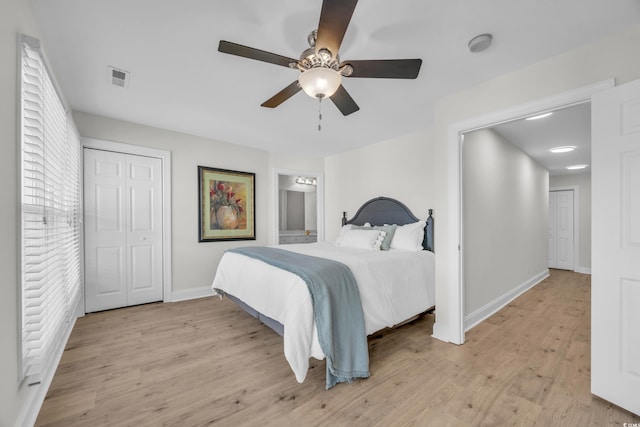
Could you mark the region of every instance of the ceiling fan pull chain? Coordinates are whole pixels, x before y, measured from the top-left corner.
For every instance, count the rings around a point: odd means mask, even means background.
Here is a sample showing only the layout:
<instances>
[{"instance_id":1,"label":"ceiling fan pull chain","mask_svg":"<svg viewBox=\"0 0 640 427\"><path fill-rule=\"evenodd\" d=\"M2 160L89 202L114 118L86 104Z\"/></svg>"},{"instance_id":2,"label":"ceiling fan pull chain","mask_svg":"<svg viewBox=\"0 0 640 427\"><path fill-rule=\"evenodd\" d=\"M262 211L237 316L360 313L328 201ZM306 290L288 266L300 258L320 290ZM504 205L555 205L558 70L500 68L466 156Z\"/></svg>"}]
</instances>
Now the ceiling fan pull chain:
<instances>
[{"instance_id":1,"label":"ceiling fan pull chain","mask_svg":"<svg viewBox=\"0 0 640 427\"><path fill-rule=\"evenodd\" d=\"M322 96L318 96L319 102L319 116L318 129L319 133L321 131L321 127L322 115L321 110Z\"/></svg>"}]
</instances>

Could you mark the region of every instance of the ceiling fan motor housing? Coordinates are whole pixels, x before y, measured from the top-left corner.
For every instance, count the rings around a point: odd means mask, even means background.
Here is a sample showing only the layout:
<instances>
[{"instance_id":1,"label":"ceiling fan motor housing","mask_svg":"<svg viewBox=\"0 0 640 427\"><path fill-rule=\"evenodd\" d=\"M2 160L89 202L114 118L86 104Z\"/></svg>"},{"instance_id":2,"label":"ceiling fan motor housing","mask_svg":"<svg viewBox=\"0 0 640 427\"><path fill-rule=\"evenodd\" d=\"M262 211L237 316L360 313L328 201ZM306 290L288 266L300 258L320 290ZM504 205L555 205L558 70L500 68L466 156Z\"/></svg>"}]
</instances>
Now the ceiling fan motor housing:
<instances>
[{"instance_id":1,"label":"ceiling fan motor housing","mask_svg":"<svg viewBox=\"0 0 640 427\"><path fill-rule=\"evenodd\" d=\"M301 71L317 67L330 68L337 71L339 68L339 57L336 55L335 59L333 59L331 53L325 49L321 49L317 54L313 46L304 51L300 56L299 64Z\"/></svg>"}]
</instances>

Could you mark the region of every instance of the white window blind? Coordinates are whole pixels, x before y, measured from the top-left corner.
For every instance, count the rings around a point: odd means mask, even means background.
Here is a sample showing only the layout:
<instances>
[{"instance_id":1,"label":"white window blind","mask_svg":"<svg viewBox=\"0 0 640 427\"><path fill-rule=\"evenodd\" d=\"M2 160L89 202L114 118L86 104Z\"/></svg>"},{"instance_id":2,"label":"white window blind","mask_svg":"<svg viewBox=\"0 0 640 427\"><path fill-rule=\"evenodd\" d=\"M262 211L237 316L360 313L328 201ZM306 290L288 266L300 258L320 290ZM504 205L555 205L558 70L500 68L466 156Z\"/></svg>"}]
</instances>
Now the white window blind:
<instances>
[{"instance_id":1,"label":"white window blind","mask_svg":"<svg viewBox=\"0 0 640 427\"><path fill-rule=\"evenodd\" d=\"M22 207L22 373L35 383L56 361L74 316L81 289L81 246L80 242L81 210L81 148L78 134L70 115L59 97L40 51L38 41L24 35L22 39L21 90L22 118L22 180L21 185Z\"/></svg>"}]
</instances>

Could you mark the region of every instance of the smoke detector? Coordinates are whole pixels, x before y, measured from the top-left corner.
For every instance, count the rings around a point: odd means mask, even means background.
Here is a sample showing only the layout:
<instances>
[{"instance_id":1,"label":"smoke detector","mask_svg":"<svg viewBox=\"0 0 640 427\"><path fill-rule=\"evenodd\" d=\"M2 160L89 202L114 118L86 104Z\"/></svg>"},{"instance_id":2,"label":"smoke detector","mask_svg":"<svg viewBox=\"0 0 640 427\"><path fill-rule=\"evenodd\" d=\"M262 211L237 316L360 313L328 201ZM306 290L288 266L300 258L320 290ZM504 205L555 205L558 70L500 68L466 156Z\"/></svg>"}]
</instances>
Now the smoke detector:
<instances>
[{"instance_id":1,"label":"smoke detector","mask_svg":"<svg viewBox=\"0 0 640 427\"><path fill-rule=\"evenodd\" d=\"M481 52L489 48L492 42L493 36L488 33L484 33L486 34L481 34L474 37L469 41L468 46L470 52L475 53Z\"/></svg>"},{"instance_id":2,"label":"smoke detector","mask_svg":"<svg viewBox=\"0 0 640 427\"><path fill-rule=\"evenodd\" d=\"M127 71L110 66L108 66L108 79L110 83L116 86L127 88L129 83L130 73Z\"/></svg>"}]
</instances>

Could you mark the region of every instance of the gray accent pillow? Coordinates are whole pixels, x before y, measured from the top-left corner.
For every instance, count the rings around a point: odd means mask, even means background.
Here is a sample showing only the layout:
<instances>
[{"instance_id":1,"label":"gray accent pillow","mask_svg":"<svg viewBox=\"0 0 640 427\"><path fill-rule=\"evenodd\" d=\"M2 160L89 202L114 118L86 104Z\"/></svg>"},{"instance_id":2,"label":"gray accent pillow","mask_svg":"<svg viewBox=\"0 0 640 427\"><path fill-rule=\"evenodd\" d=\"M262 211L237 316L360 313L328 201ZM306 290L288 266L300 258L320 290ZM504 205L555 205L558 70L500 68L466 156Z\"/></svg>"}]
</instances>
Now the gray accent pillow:
<instances>
[{"instance_id":1,"label":"gray accent pillow","mask_svg":"<svg viewBox=\"0 0 640 427\"><path fill-rule=\"evenodd\" d=\"M390 248L391 243L397 227L397 225L372 226L361 226L353 225L351 229L370 229L372 228L376 230L381 230L387 232L381 244L380 249L387 252Z\"/></svg>"}]
</instances>

